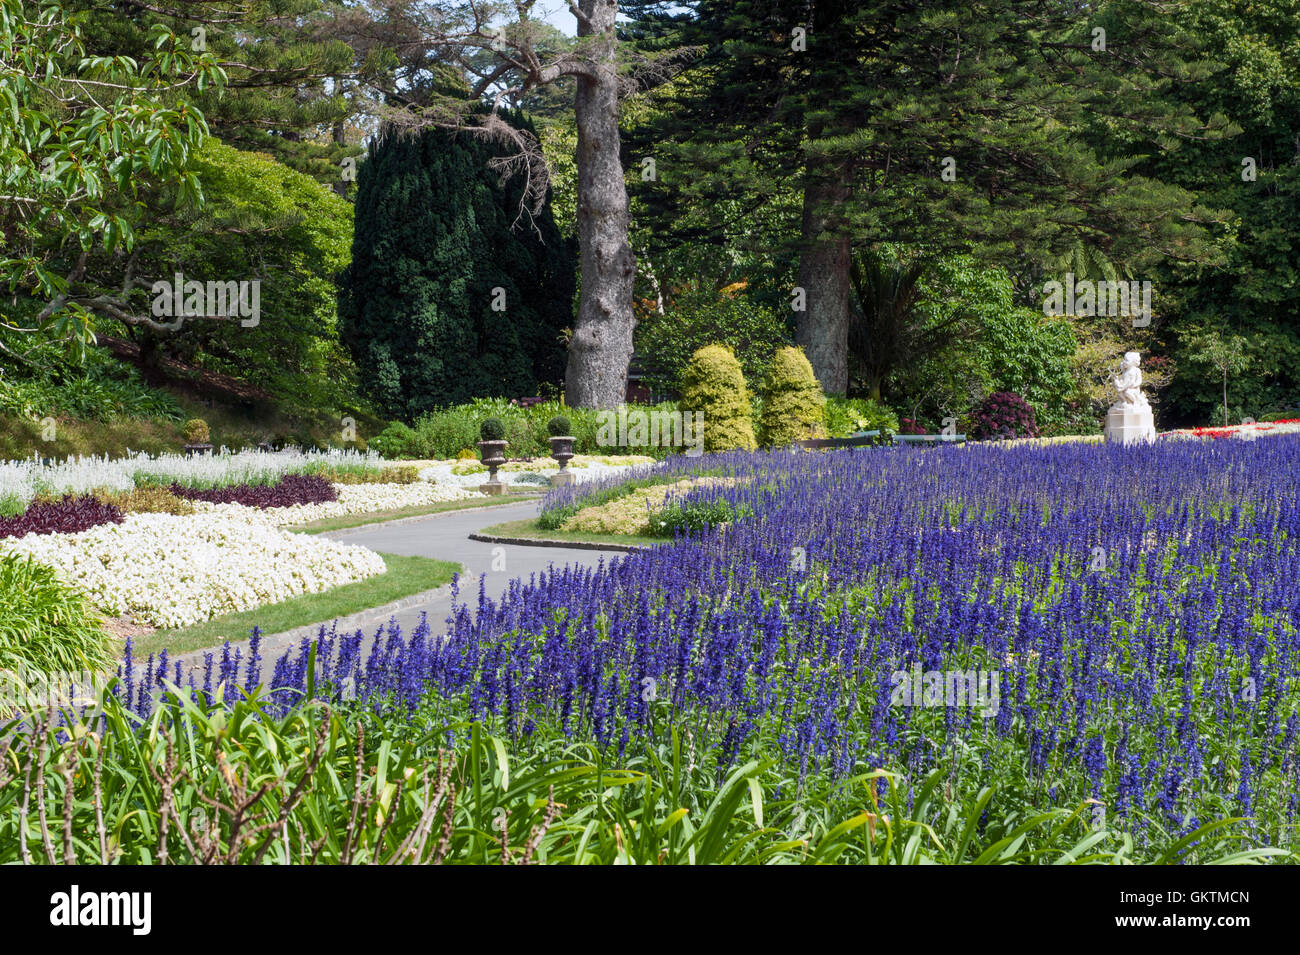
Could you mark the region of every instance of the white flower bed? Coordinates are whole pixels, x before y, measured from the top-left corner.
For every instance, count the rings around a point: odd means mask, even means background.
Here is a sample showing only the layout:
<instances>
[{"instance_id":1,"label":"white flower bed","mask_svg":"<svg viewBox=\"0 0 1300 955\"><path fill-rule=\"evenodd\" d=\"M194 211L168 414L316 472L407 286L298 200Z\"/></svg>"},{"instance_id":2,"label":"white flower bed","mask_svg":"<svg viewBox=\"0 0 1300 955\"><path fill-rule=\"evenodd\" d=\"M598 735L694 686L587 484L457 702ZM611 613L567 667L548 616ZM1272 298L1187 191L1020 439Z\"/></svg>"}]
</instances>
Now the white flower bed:
<instances>
[{"instance_id":1,"label":"white flower bed","mask_svg":"<svg viewBox=\"0 0 1300 955\"><path fill-rule=\"evenodd\" d=\"M27 502L41 492L59 495L66 493L82 494L98 488L114 491L128 491L141 482L150 481L203 487L244 483L273 481L287 473L299 471L314 463L323 463L333 467L360 467L378 469L387 464L378 455L339 450L303 452L297 451L268 452L252 451L229 452L224 449L219 454L190 456L166 454L155 457L139 453L116 459L92 457L77 457L45 466L36 459L17 462L0 462L0 500L11 497Z\"/></svg>"},{"instance_id":2,"label":"white flower bed","mask_svg":"<svg viewBox=\"0 0 1300 955\"><path fill-rule=\"evenodd\" d=\"M29 535L21 539L0 541L1 551L28 555L56 569L62 577L110 615L132 614L158 627L186 626L224 614L252 609L308 593L318 593L385 572L384 560L371 551L318 537L285 532L258 521L240 519L228 511L177 516L149 513L128 516L121 525L107 524L75 534Z\"/></svg>"},{"instance_id":3,"label":"white flower bed","mask_svg":"<svg viewBox=\"0 0 1300 955\"><path fill-rule=\"evenodd\" d=\"M318 463L333 467L378 469L386 464L377 454L338 450L304 452L291 450L277 452L243 451L231 453L222 448L222 453L211 455L163 455L156 458L140 455L124 460L132 462L135 483L146 481L166 483L176 482L188 486L210 486L274 481L288 473L301 471L310 465Z\"/></svg>"},{"instance_id":4,"label":"white flower bed","mask_svg":"<svg viewBox=\"0 0 1300 955\"><path fill-rule=\"evenodd\" d=\"M426 483L405 484L333 485L340 496L338 501L296 505L264 509L252 508L237 504L216 504L200 501L195 503L196 510L202 513L225 514L233 519L250 521L269 526L282 526L303 524L327 518L430 505L485 497L482 493L459 487L434 485Z\"/></svg>"},{"instance_id":5,"label":"white flower bed","mask_svg":"<svg viewBox=\"0 0 1300 955\"><path fill-rule=\"evenodd\" d=\"M578 456L570 462L568 469L573 475L576 484L625 472L654 462L653 458L642 456ZM487 481L488 469L477 470L472 467L480 462L454 460L446 460L424 468L418 473L421 480L439 484L466 487L476 487ZM528 475L540 475L548 478L559 472L558 464L549 458L536 458L532 462L507 464L498 470L498 479L505 484L532 484ZM456 473L459 471L470 471L473 473Z\"/></svg>"}]
</instances>

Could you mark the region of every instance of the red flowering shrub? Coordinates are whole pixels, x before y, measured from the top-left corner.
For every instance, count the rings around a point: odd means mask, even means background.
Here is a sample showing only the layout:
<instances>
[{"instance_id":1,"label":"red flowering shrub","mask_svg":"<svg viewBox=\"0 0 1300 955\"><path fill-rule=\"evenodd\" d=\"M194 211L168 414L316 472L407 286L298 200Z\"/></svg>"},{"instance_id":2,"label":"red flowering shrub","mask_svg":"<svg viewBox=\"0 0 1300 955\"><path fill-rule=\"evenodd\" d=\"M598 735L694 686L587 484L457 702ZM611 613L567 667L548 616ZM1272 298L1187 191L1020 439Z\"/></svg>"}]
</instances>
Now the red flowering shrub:
<instances>
[{"instance_id":1,"label":"red flowering shrub","mask_svg":"<svg viewBox=\"0 0 1300 955\"><path fill-rule=\"evenodd\" d=\"M1022 396L1013 392L998 392L988 396L972 414L970 427L972 436L978 440L993 439L1007 439L1040 436L1034 409Z\"/></svg>"},{"instance_id":2,"label":"red flowering shrub","mask_svg":"<svg viewBox=\"0 0 1300 955\"><path fill-rule=\"evenodd\" d=\"M1176 365L1173 359L1166 356L1150 355L1142 357L1142 364L1144 371L1144 375L1153 379L1162 379L1166 381L1172 379L1177 369Z\"/></svg>"}]
</instances>

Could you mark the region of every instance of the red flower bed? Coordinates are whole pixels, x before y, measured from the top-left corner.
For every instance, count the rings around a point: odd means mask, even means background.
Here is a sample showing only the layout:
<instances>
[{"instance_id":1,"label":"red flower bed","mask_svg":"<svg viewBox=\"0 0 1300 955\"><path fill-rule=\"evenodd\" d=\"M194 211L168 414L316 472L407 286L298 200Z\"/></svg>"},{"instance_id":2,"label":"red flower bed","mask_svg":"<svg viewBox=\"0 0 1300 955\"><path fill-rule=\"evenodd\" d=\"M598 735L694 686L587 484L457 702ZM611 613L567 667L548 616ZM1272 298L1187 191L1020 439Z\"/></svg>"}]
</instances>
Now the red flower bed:
<instances>
[{"instance_id":1,"label":"red flower bed","mask_svg":"<svg viewBox=\"0 0 1300 955\"><path fill-rule=\"evenodd\" d=\"M14 517L0 518L0 538L15 538L33 534L74 533L107 523L121 523L123 519L121 511L114 505L101 502L91 495L74 496L66 495L59 501L33 504L23 513Z\"/></svg>"},{"instance_id":2,"label":"red flower bed","mask_svg":"<svg viewBox=\"0 0 1300 955\"><path fill-rule=\"evenodd\" d=\"M217 503L234 503L257 508L286 507L294 505L337 501L337 493L330 482L320 476L292 474L273 484L245 484L202 490L187 488L175 483L170 486L171 493L190 500Z\"/></svg>"}]
</instances>

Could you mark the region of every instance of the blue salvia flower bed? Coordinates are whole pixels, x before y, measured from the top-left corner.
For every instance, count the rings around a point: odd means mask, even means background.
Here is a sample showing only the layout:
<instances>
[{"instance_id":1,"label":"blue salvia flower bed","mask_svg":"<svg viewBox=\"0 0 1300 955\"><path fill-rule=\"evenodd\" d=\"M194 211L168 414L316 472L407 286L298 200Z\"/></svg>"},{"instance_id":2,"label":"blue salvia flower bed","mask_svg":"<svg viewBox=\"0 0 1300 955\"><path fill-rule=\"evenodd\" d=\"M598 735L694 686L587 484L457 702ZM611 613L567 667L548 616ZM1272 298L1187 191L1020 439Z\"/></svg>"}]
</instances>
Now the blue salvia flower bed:
<instances>
[{"instance_id":1,"label":"blue salvia flower bed","mask_svg":"<svg viewBox=\"0 0 1300 955\"><path fill-rule=\"evenodd\" d=\"M1297 623L1300 619L1300 436L1256 442L1166 443L1140 448L1064 445L1045 448L887 448L869 452L732 454L666 462L655 473L729 472L739 483L691 491L688 500L723 499L748 517L590 568L562 568L512 585L502 600L460 601L448 622L404 633L392 624L363 653L364 635L329 632L274 661L268 678L257 660L224 651L190 685L197 694L267 684L286 708L309 690L437 725L477 719L522 748L545 733L593 743L614 757L679 727L720 771L752 751L778 759L795 782L813 772L839 778L877 766L914 774L948 766L957 786L1011 780L1039 802L1092 798L1129 827L1185 831L1227 814L1259 820L1259 838L1289 845L1300 785L1297 751ZM955 671L997 674L997 706L899 705L900 675ZM122 692L136 712L148 712L169 669L165 655ZM571 505L600 487L553 491L546 507Z\"/></svg>"}]
</instances>

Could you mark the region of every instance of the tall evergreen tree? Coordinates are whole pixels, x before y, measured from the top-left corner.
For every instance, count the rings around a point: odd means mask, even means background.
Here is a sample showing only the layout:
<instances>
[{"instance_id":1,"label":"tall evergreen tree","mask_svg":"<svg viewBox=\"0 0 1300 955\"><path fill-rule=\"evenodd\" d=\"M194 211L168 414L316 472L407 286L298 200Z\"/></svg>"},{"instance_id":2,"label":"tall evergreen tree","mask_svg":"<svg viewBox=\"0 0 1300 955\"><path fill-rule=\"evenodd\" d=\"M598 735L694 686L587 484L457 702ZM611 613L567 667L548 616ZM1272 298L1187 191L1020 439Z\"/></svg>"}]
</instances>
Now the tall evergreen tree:
<instances>
[{"instance_id":1,"label":"tall evergreen tree","mask_svg":"<svg viewBox=\"0 0 1300 955\"><path fill-rule=\"evenodd\" d=\"M1300 215L1300 0L1278 0L1265 6L1236 3L1232 0L1201 0L1185 19L1188 30L1203 38L1208 54L1226 66L1215 82L1179 91L1200 112L1221 110L1243 129L1240 135L1226 140L1193 143L1173 156L1152 156L1141 168L1145 174L1209 195L1209 204L1230 209L1233 214L1225 230L1226 261L1216 267L1178 268L1176 262L1156 275L1157 294L1185 316L1176 328L1165 328L1162 335L1179 370L1164 398L1169 421L1187 425L1212 420L1221 410L1223 381L1212 366L1193 360L1206 341L1241 334L1251 364L1236 376L1230 396L1232 421L1271 414L1300 417L1300 245L1294 238Z\"/></svg>"},{"instance_id":2,"label":"tall evergreen tree","mask_svg":"<svg viewBox=\"0 0 1300 955\"><path fill-rule=\"evenodd\" d=\"M521 177L502 178L493 161L510 155L510 148L442 128L415 132L389 131L372 148L358 178L353 260L340 279L340 331L359 368L361 387L383 413L409 421L436 407L481 396L530 394L543 382L558 382L565 366L563 333L571 321L575 256L556 228L548 203L530 221L520 215ZM518 117L503 113L516 125L528 128Z\"/></svg>"},{"instance_id":3,"label":"tall evergreen tree","mask_svg":"<svg viewBox=\"0 0 1300 955\"><path fill-rule=\"evenodd\" d=\"M629 83L617 40L618 0L571 0L567 6L577 22L577 41L563 44L534 15L539 0L482 0L432 4L414 0L371 0L371 4L414 27L417 48L436 52L439 62L455 66L472 86L471 97L441 95L429 101L408 102L405 116L389 116L393 122L475 130L481 135L510 146L533 203L541 196L547 177L543 153L535 137L519 135L497 115L508 102L538 102L537 90L557 84L574 83L574 118L577 129L574 157L577 180L577 219L581 293L570 339L564 386L569 404L585 407L613 407L624 400L636 322L632 304L636 262L630 245L627 191L619 151L619 102ZM389 96L400 103L403 90Z\"/></svg>"},{"instance_id":4,"label":"tall evergreen tree","mask_svg":"<svg viewBox=\"0 0 1300 955\"><path fill-rule=\"evenodd\" d=\"M213 133L236 148L267 153L286 165L331 186L343 181L342 159L357 156L361 150L342 141L346 122L367 104L352 88L372 68L358 38L367 21L365 10L351 0L190 0L184 3L152 3L141 0L64 0L64 7L86 14L86 31L98 50L141 59L147 51L150 26L160 23L185 39L195 52L208 52L227 74L222 87L188 92L190 101L203 112Z\"/></svg>"},{"instance_id":5,"label":"tall evergreen tree","mask_svg":"<svg viewBox=\"0 0 1300 955\"><path fill-rule=\"evenodd\" d=\"M697 210L754 183L784 177L803 192L803 213L796 241L799 251L797 336L827 390L846 390L852 245L899 241L1006 257L1061 248L1083 236L1120 260L1148 264L1162 255L1187 261L1211 256L1199 224L1213 218L1187 190L1131 172L1138 156L1107 159L1086 136L1089 131L1155 152L1229 130L1222 118L1202 122L1168 95L1170 86L1208 76L1209 65L1183 63L1176 51L1192 44L1162 2L1122 0L1083 5L1044 0L931 0L861 4L844 0L700 0L679 16L666 4L625 5L643 33L700 52L693 65L701 78L687 87L707 94L681 98L669 121L645 134L661 153L686 142L685 162L660 161L659 201Z\"/></svg>"}]
</instances>

